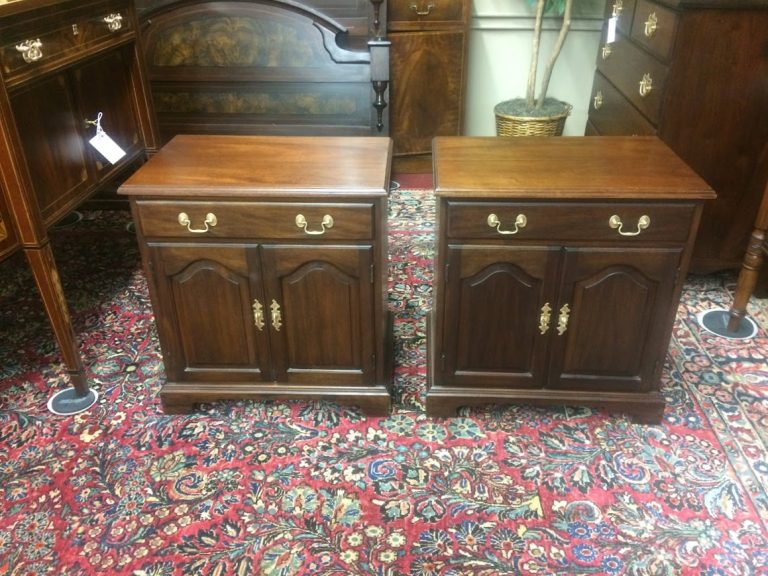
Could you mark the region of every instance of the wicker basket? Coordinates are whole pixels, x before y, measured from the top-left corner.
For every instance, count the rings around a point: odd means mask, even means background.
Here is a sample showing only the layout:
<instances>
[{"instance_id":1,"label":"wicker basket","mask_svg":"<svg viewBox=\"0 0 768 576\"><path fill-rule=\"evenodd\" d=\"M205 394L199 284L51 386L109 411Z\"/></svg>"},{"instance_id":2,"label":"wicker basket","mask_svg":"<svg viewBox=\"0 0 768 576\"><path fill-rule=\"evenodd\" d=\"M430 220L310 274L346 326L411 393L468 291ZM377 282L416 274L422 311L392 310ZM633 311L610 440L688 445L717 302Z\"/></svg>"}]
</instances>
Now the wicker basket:
<instances>
[{"instance_id":1,"label":"wicker basket","mask_svg":"<svg viewBox=\"0 0 768 576\"><path fill-rule=\"evenodd\" d=\"M496 132L498 136L562 136L566 120L572 109L570 104L562 103L565 108L563 112L549 116L532 117L528 116L517 116L509 114L509 100L498 104L494 109L496 120Z\"/></svg>"}]
</instances>

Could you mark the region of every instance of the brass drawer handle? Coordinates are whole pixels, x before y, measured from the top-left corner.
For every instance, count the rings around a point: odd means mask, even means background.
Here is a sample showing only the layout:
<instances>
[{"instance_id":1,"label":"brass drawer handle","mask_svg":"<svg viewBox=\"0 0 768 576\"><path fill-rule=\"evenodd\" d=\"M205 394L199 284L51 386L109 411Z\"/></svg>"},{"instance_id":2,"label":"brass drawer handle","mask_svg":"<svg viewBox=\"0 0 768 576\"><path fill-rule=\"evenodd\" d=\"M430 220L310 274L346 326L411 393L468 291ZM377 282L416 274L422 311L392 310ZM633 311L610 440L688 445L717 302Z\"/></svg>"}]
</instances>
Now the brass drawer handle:
<instances>
[{"instance_id":1,"label":"brass drawer handle","mask_svg":"<svg viewBox=\"0 0 768 576\"><path fill-rule=\"evenodd\" d=\"M613 229L618 229L618 233L623 236L635 236L639 235L641 231L647 229L650 225L651 221L649 215L642 215L639 219L637 225L637 230L633 232L626 232L622 230L623 224L621 218L617 215L612 215L609 220L609 227Z\"/></svg>"},{"instance_id":2,"label":"brass drawer handle","mask_svg":"<svg viewBox=\"0 0 768 576\"><path fill-rule=\"evenodd\" d=\"M552 310L548 302L542 306L541 310L541 314L539 320L539 328L540 334L544 334L548 331L550 324L551 312Z\"/></svg>"},{"instance_id":3,"label":"brass drawer handle","mask_svg":"<svg viewBox=\"0 0 768 576\"><path fill-rule=\"evenodd\" d=\"M426 16L430 14L432 10L435 6L433 2L428 3L425 10L420 10L418 7L416 1L410 4L410 8L416 15L421 16Z\"/></svg>"},{"instance_id":4,"label":"brass drawer handle","mask_svg":"<svg viewBox=\"0 0 768 576\"><path fill-rule=\"evenodd\" d=\"M265 324L262 304L260 303L258 299L254 299L252 306L254 317L254 325L262 332Z\"/></svg>"},{"instance_id":5,"label":"brass drawer handle","mask_svg":"<svg viewBox=\"0 0 768 576\"><path fill-rule=\"evenodd\" d=\"M601 51L601 56L603 60L607 60L612 53L612 49L610 45L611 44L606 44L602 46Z\"/></svg>"},{"instance_id":6,"label":"brass drawer handle","mask_svg":"<svg viewBox=\"0 0 768 576\"><path fill-rule=\"evenodd\" d=\"M496 214L492 213L487 218L487 225L495 229L499 234L508 235L516 234L527 225L527 217L522 213L517 215L514 224L514 230L500 230L501 222Z\"/></svg>"},{"instance_id":7,"label":"brass drawer handle","mask_svg":"<svg viewBox=\"0 0 768 576\"><path fill-rule=\"evenodd\" d=\"M282 327L281 316L280 305L273 299L270 306L272 327L273 327L275 331L280 331L281 325Z\"/></svg>"},{"instance_id":8,"label":"brass drawer handle","mask_svg":"<svg viewBox=\"0 0 768 576\"><path fill-rule=\"evenodd\" d=\"M34 40L26 40L16 46L17 51L21 52L23 60L27 63L33 63L43 58L42 47L42 43L39 38Z\"/></svg>"},{"instance_id":9,"label":"brass drawer handle","mask_svg":"<svg viewBox=\"0 0 768 576\"><path fill-rule=\"evenodd\" d=\"M123 16L119 13L110 14L102 19L106 24L109 31L112 32L116 32L122 28L122 24Z\"/></svg>"},{"instance_id":10,"label":"brass drawer handle","mask_svg":"<svg viewBox=\"0 0 768 576\"><path fill-rule=\"evenodd\" d=\"M644 74L642 79L639 83L639 93L641 97L645 97L652 91L653 87L653 81L649 73Z\"/></svg>"},{"instance_id":11,"label":"brass drawer handle","mask_svg":"<svg viewBox=\"0 0 768 576\"><path fill-rule=\"evenodd\" d=\"M560 336L567 330L570 312L569 304L564 304L559 311L557 331L559 336Z\"/></svg>"},{"instance_id":12,"label":"brass drawer handle","mask_svg":"<svg viewBox=\"0 0 768 576\"><path fill-rule=\"evenodd\" d=\"M655 12L651 12L648 18L644 24L644 32L645 36L649 38L653 36L656 32L658 23L658 19Z\"/></svg>"},{"instance_id":13,"label":"brass drawer handle","mask_svg":"<svg viewBox=\"0 0 768 576\"><path fill-rule=\"evenodd\" d=\"M612 16L614 17L618 17L621 13L623 10L623 0L615 0L612 6Z\"/></svg>"},{"instance_id":14,"label":"brass drawer handle","mask_svg":"<svg viewBox=\"0 0 768 576\"><path fill-rule=\"evenodd\" d=\"M306 218L302 214L298 214L295 219L296 226L303 229L306 234L311 235L321 235L325 233L327 229L333 228L334 222L332 216L327 214L323 216L321 223L321 230L308 230L307 228L308 224Z\"/></svg>"},{"instance_id":15,"label":"brass drawer handle","mask_svg":"<svg viewBox=\"0 0 768 576\"><path fill-rule=\"evenodd\" d=\"M594 96L593 101L593 107L595 110L599 110L602 106L603 102L603 95L601 91L598 91L596 95Z\"/></svg>"},{"instance_id":16,"label":"brass drawer handle","mask_svg":"<svg viewBox=\"0 0 768 576\"><path fill-rule=\"evenodd\" d=\"M207 214L204 221L204 228L200 229L195 229L191 227L191 222L189 217L184 211L178 214L178 222L181 226L185 226L190 233L205 233L209 231L209 227L215 227L218 223L216 215L212 213Z\"/></svg>"}]
</instances>

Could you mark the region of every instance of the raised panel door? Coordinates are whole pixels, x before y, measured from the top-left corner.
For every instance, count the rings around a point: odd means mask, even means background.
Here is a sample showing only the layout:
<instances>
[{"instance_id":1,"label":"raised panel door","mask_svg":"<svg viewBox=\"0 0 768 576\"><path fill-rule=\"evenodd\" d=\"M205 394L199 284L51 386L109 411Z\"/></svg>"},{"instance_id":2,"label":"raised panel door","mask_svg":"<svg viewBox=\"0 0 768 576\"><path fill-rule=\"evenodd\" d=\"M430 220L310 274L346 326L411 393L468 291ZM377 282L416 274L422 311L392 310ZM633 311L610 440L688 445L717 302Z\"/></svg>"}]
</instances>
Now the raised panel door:
<instances>
[{"instance_id":1,"label":"raised panel door","mask_svg":"<svg viewBox=\"0 0 768 576\"><path fill-rule=\"evenodd\" d=\"M373 288L373 246L307 246L265 245L261 247L265 290L265 307L269 309L270 333L275 380L280 382L332 386L373 384L375 363L374 350L375 334Z\"/></svg>"},{"instance_id":2,"label":"raised panel door","mask_svg":"<svg viewBox=\"0 0 768 576\"><path fill-rule=\"evenodd\" d=\"M258 249L242 245L179 245L167 244L149 248L157 294L155 311L168 382L245 382L269 379L269 370L263 371L269 362L266 319L266 311L259 289Z\"/></svg>"},{"instance_id":3,"label":"raised panel door","mask_svg":"<svg viewBox=\"0 0 768 576\"><path fill-rule=\"evenodd\" d=\"M438 361L443 370L442 385L487 388L529 388L542 386L545 369L550 325L546 310L553 306L555 283L550 280L556 273L559 251L558 247L530 247L470 246L448 246L444 310L444 337L442 357Z\"/></svg>"},{"instance_id":4,"label":"raised panel door","mask_svg":"<svg viewBox=\"0 0 768 576\"><path fill-rule=\"evenodd\" d=\"M548 387L571 390L634 392L647 391L655 381L653 375L659 370L658 361L665 357L660 348L668 343L668 331L670 326L676 275L683 249L567 248L564 257L562 286L554 314L558 328L553 337Z\"/></svg>"}]
</instances>

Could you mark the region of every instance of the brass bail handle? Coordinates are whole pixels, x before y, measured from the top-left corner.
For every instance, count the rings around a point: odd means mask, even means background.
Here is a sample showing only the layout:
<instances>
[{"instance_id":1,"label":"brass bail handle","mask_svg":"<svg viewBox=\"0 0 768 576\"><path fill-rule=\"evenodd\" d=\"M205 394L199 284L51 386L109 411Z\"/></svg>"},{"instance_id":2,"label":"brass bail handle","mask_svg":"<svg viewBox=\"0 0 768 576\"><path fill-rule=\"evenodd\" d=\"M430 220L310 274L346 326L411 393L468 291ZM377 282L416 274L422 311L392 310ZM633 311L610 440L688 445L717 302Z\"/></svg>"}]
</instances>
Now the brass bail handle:
<instances>
[{"instance_id":1,"label":"brass bail handle","mask_svg":"<svg viewBox=\"0 0 768 576\"><path fill-rule=\"evenodd\" d=\"M487 218L487 223L489 227L495 228L498 233L504 235L511 235L516 234L527 225L527 217L521 213L516 216L514 223L514 230L501 230L501 222L499 218L495 213L490 213Z\"/></svg>"},{"instance_id":2,"label":"brass bail handle","mask_svg":"<svg viewBox=\"0 0 768 576\"><path fill-rule=\"evenodd\" d=\"M636 231L632 232L623 230L623 223L621 219L618 215L612 215L609 219L609 227L613 229L617 229L618 233L623 236L636 236L640 234L642 230L649 228L651 221L649 215L642 215L638 220Z\"/></svg>"},{"instance_id":3,"label":"brass bail handle","mask_svg":"<svg viewBox=\"0 0 768 576\"><path fill-rule=\"evenodd\" d=\"M435 6L433 2L428 2L426 9L421 9L418 7L416 2L411 2L410 8L416 15L421 16L426 16L430 14L432 10Z\"/></svg>"},{"instance_id":4,"label":"brass bail handle","mask_svg":"<svg viewBox=\"0 0 768 576\"><path fill-rule=\"evenodd\" d=\"M325 233L327 229L333 228L334 222L332 216L328 214L324 215L320 224L321 230L308 230L308 223L304 215L298 214L295 219L296 226L302 229L307 235L321 235Z\"/></svg>"},{"instance_id":5,"label":"brass bail handle","mask_svg":"<svg viewBox=\"0 0 768 576\"><path fill-rule=\"evenodd\" d=\"M215 227L218 223L216 215L213 213L208 213L205 218L204 223L204 228L199 229L191 227L191 221L189 217L185 212L180 212L177 219L179 224L186 227L189 232L194 233L205 233L209 231L211 227Z\"/></svg>"}]
</instances>

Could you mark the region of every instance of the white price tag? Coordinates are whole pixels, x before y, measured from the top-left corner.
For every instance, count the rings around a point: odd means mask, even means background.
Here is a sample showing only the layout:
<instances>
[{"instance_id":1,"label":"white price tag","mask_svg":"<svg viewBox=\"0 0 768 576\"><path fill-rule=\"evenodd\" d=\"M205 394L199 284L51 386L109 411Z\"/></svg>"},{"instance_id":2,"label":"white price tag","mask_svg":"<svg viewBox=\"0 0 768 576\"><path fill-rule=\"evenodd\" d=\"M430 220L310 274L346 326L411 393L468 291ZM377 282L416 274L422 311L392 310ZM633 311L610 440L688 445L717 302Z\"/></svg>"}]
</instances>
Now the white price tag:
<instances>
[{"instance_id":1,"label":"white price tag","mask_svg":"<svg viewBox=\"0 0 768 576\"><path fill-rule=\"evenodd\" d=\"M615 42L616 36L616 28L618 17L613 15L608 21L607 35L606 39L606 43L611 43Z\"/></svg>"},{"instance_id":2,"label":"white price tag","mask_svg":"<svg viewBox=\"0 0 768 576\"><path fill-rule=\"evenodd\" d=\"M122 158L126 153L118 144L101 129L99 129L94 137L89 140L89 143L103 156L111 163L114 164Z\"/></svg>"}]
</instances>

